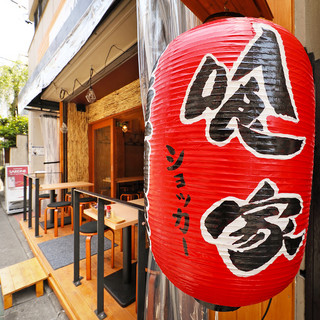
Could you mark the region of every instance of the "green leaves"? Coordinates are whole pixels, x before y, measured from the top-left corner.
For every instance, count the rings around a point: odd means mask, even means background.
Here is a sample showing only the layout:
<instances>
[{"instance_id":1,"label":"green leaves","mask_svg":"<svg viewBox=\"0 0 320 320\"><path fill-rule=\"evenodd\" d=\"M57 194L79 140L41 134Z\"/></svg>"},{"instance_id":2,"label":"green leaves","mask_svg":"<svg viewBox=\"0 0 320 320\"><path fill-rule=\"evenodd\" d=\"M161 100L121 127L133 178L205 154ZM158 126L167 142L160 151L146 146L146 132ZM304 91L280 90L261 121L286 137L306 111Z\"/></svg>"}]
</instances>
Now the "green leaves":
<instances>
[{"instance_id":1,"label":"green leaves","mask_svg":"<svg viewBox=\"0 0 320 320\"><path fill-rule=\"evenodd\" d=\"M0 95L9 106L9 114L13 117L17 115L18 97L20 91L27 81L28 77L28 68L22 62L18 61L11 66L5 65L0 67Z\"/></svg>"},{"instance_id":2,"label":"green leaves","mask_svg":"<svg viewBox=\"0 0 320 320\"><path fill-rule=\"evenodd\" d=\"M0 117L0 138L2 138L0 142L0 148L6 148L15 147L16 145L16 135L19 134L27 134L28 132L28 118L23 116L16 116L18 117L14 117L4 118Z\"/></svg>"}]
</instances>

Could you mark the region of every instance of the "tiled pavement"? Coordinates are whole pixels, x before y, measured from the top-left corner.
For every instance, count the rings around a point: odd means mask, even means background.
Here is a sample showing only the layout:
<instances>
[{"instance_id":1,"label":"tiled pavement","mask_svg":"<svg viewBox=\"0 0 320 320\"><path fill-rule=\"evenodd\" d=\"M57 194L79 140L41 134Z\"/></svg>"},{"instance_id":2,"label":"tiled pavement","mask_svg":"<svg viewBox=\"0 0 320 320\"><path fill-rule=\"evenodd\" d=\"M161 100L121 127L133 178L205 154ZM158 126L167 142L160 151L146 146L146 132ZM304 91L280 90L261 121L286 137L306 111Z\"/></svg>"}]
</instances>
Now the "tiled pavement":
<instances>
[{"instance_id":1,"label":"tiled pavement","mask_svg":"<svg viewBox=\"0 0 320 320\"><path fill-rule=\"evenodd\" d=\"M35 294L35 287L33 286L13 294L13 306L5 311L3 308L3 298L0 290L0 320L63 320L68 319L54 293L45 280L44 292L43 296L37 298ZM9 266L33 257L33 254L29 247L27 242L23 235L18 222L22 215L7 215L5 209L4 192L0 190L0 268Z\"/></svg>"}]
</instances>

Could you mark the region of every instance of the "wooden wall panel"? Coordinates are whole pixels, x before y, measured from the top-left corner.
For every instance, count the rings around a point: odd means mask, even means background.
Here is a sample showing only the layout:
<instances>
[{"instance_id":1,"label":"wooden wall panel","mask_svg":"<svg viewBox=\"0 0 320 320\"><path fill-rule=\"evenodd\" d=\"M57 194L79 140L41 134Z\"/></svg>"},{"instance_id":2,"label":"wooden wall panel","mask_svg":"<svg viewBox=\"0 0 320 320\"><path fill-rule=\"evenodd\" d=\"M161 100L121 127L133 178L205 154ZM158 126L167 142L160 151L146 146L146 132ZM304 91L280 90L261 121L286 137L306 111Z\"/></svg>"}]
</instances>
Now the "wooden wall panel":
<instances>
[{"instance_id":1,"label":"wooden wall panel","mask_svg":"<svg viewBox=\"0 0 320 320\"><path fill-rule=\"evenodd\" d=\"M140 80L138 79L120 89L115 91L96 102L92 104L88 107L88 119L90 123L121 112L128 110L137 106L141 105L140 84Z\"/></svg>"},{"instance_id":2,"label":"wooden wall panel","mask_svg":"<svg viewBox=\"0 0 320 320\"><path fill-rule=\"evenodd\" d=\"M264 320L295 320L294 310L294 306L295 286L293 281L287 288L273 298L268 312ZM265 301L265 302L244 307L242 307L236 311L230 312L218 312L218 320L260 320L265 313L269 301ZM215 316L215 312L210 310L209 315L209 320L216 320Z\"/></svg>"},{"instance_id":3,"label":"wooden wall panel","mask_svg":"<svg viewBox=\"0 0 320 320\"><path fill-rule=\"evenodd\" d=\"M267 1L272 12L274 17L273 22L274 22L285 28L289 31L294 34L294 0L267 0Z\"/></svg>"},{"instance_id":4,"label":"wooden wall panel","mask_svg":"<svg viewBox=\"0 0 320 320\"><path fill-rule=\"evenodd\" d=\"M72 103L68 105L68 125L67 123L68 131L67 135L68 143L68 154L68 181L89 181L89 176L88 168L89 162L88 135L88 118L85 112L81 112L76 110L76 105Z\"/></svg>"},{"instance_id":5,"label":"wooden wall panel","mask_svg":"<svg viewBox=\"0 0 320 320\"><path fill-rule=\"evenodd\" d=\"M139 80L136 80L131 83L86 107L86 112L77 111L75 104L70 103L68 107L68 180L71 181L89 180L89 156L88 133L88 126L89 124L119 113L136 107L141 105L140 86Z\"/></svg>"}]
</instances>

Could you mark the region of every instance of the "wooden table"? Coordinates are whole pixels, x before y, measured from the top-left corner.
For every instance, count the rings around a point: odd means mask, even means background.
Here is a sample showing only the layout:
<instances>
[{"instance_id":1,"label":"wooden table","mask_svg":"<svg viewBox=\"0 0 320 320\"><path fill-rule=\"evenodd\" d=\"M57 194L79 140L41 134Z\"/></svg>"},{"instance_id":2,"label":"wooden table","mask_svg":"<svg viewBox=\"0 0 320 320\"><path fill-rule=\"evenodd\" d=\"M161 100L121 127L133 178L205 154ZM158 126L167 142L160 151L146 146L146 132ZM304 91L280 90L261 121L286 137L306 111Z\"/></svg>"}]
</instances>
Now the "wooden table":
<instances>
[{"instance_id":1,"label":"wooden table","mask_svg":"<svg viewBox=\"0 0 320 320\"><path fill-rule=\"evenodd\" d=\"M93 183L89 182L82 181L79 181L75 182L66 182L50 184L44 184L40 185L40 191L50 191L50 202L54 202L55 196L55 190L72 189L77 188L81 188L93 186ZM54 218L53 211L55 210L50 210L50 219L47 223L47 227L48 229L53 228L54 224ZM39 216L39 211L35 213Z\"/></svg>"},{"instance_id":2,"label":"wooden table","mask_svg":"<svg viewBox=\"0 0 320 320\"><path fill-rule=\"evenodd\" d=\"M136 285L136 264L131 264L131 226L138 223L138 209L132 208L118 203L111 205L112 214L119 218L126 220L119 223L115 223L105 217L104 224L114 230L118 230L123 229L123 269L121 269L116 272L104 277L104 287L115 299L124 308L135 301ZM93 208L83 210L85 214L93 219L97 220L97 210ZM136 199L129 202L144 206L144 199Z\"/></svg>"}]
</instances>

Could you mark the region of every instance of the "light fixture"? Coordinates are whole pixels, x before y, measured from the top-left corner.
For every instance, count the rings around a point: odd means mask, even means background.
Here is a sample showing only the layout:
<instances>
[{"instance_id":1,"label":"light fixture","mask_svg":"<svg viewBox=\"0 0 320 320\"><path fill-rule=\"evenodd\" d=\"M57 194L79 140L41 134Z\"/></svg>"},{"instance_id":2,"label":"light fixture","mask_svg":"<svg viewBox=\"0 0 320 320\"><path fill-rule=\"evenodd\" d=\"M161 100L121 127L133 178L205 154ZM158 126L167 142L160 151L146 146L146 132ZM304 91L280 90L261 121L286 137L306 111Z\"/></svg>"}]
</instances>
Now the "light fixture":
<instances>
[{"instance_id":1,"label":"light fixture","mask_svg":"<svg viewBox=\"0 0 320 320\"><path fill-rule=\"evenodd\" d=\"M90 86L86 95L86 100L87 98L88 103L90 103L90 104L96 101L96 96L92 88L91 81L93 72L93 68L90 69L90 73L89 84Z\"/></svg>"},{"instance_id":2,"label":"light fixture","mask_svg":"<svg viewBox=\"0 0 320 320\"><path fill-rule=\"evenodd\" d=\"M116 126L118 127L122 127L121 128L124 133L128 132L129 128L128 130L128 123L126 122L118 122L120 121L116 122Z\"/></svg>"},{"instance_id":3,"label":"light fixture","mask_svg":"<svg viewBox=\"0 0 320 320\"><path fill-rule=\"evenodd\" d=\"M63 134L67 133L68 129L66 123L63 122L62 127L61 125L60 130Z\"/></svg>"},{"instance_id":4,"label":"light fixture","mask_svg":"<svg viewBox=\"0 0 320 320\"><path fill-rule=\"evenodd\" d=\"M122 130L125 134L128 130L128 127L126 122L125 121L122 125Z\"/></svg>"}]
</instances>

